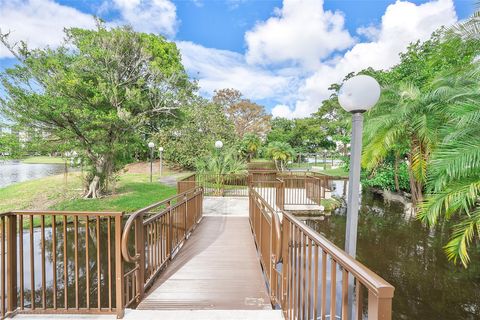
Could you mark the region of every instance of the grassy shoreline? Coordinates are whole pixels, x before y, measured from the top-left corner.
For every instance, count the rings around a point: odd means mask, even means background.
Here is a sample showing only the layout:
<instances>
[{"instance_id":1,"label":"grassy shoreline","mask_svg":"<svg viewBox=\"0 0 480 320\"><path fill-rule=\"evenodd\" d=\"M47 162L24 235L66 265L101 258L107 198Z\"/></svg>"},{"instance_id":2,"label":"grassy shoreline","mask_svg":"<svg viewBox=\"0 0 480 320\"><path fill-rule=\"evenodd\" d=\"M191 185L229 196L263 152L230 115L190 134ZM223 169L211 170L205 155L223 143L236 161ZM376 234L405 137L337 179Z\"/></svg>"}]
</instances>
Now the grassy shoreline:
<instances>
[{"instance_id":1,"label":"grassy shoreline","mask_svg":"<svg viewBox=\"0 0 480 320\"><path fill-rule=\"evenodd\" d=\"M0 189L0 212L5 212L15 210L64 210L87 211L115 211L132 212L148 205L152 203L160 201L173 195L176 193L176 188L164 185L157 182L150 183L148 174L134 173L125 173L119 176L116 184L115 193L110 194L98 199L83 199L82 196L83 191L81 174L77 172L73 172L68 174L66 181L63 174L31 180L14 184Z\"/></svg>"},{"instance_id":2,"label":"grassy shoreline","mask_svg":"<svg viewBox=\"0 0 480 320\"><path fill-rule=\"evenodd\" d=\"M29 157L21 159L19 160L23 163L28 164L63 164L65 163L65 159L60 157L40 156L32 156L34 157Z\"/></svg>"}]
</instances>

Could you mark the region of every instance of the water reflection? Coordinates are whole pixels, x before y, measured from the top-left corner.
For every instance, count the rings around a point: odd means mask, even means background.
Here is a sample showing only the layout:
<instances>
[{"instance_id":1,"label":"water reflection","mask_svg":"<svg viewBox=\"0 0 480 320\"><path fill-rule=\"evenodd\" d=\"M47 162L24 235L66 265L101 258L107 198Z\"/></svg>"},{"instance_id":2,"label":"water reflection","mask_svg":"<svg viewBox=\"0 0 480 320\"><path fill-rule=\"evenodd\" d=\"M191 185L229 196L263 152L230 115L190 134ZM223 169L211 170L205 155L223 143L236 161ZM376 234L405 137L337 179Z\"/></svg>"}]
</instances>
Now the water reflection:
<instances>
[{"instance_id":1,"label":"water reflection","mask_svg":"<svg viewBox=\"0 0 480 320\"><path fill-rule=\"evenodd\" d=\"M0 160L0 188L5 187L14 183L35 179L48 176L60 174L64 172L64 164L26 164L19 161L4 161ZM71 170L69 167L69 171Z\"/></svg>"},{"instance_id":2,"label":"water reflection","mask_svg":"<svg viewBox=\"0 0 480 320\"><path fill-rule=\"evenodd\" d=\"M393 319L480 319L480 249L472 255L472 262L468 269L456 266L447 260L442 247L448 241L450 227L445 224L431 230L424 227L406 210L404 204L394 201L386 201L382 196L366 190L362 195L358 232L357 258L374 271L395 286L395 296L393 302ZM339 246L343 248L346 220L344 207L321 220L317 219L306 220L307 224L315 229Z\"/></svg>"},{"instance_id":3,"label":"water reflection","mask_svg":"<svg viewBox=\"0 0 480 320\"><path fill-rule=\"evenodd\" d=\"M32 279L34 284L34 299L36 308L42 308L44 299L47 308L53 307L55 295L58 308L65 308L65 291L67 295L67 303L69 308L75 308L77 303L80 308L85 308L88 302L91 308L98 307L98 291L100 287L100 298L102 308L115 307L115 285L114 232L113 227L110 233L110 252L108 248L108 232L106 223L102 223L100 229L100 242L97 238L95 225L91 223L89 230L88 252L86 248L86 234L84 226L79 225L78 231L78 251L75 247L74 232L73 224L68 224L66 241L64 241L62 224L57 224L56 233L56 245L53 246L52 228L45 228L44 241L44 251L42 251L42 237L40 228L35 228L33 232L33 251L31 250L30 237L30 232L27 228L23 232L23 252L20 252L20 246L18 246L18 263L20 271L20 258L23 254L23 279L21 271L17 273L17 283L19 287L23 280L24 292L24 306L29 309L32 304ZM100 252L100 265L97 259L97 245ZM76 267L75 260L77 258L78 278L75 277ZM87 268L88 276L89 289L87 294ZM35 263L31 266L31 254ZM54 296L54 282L57 290ZM20 304L20 290L17 297ZM108 262L109 252L111 254L109 264ZM78 289L78 300L76 300L76 293ZM56 269L54 273L54 256ZM42 261L46 262L42 268ZM87 263L87 251L89 259ZM100 266L100 277L98 272ZM66 252L66 259L63 258ZM45 287L45 294L42 292Z\"/></svg>"}]
</instances>

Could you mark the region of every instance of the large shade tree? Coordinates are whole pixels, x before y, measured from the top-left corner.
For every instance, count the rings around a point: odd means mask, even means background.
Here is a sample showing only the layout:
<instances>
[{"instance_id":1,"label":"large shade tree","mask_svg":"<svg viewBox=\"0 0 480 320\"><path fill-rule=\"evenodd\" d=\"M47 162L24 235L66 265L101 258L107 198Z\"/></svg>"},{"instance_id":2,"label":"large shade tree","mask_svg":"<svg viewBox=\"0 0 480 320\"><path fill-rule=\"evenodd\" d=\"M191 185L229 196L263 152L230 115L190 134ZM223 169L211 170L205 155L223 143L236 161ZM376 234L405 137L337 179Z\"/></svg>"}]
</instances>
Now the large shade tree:
<instances>
[{"instance_id":1,"label":"large shade tree","mask_svg":"<svg viewBox=\"0 0 480 320\"><path fill-rule=\"evenodd\" d=\"M134 153L133 146L138 145L138 141L158 129L164 119L176 114L178 108L188 100L192 89L181 62L180 55L174 43L166 41L162 36L135 32L129 27L107 28L99 21L95 30L87 30L75 28L65 30L65 43L57 48L31 49L24 43L14 47L8 40L8 34L3 34L0 39L21 63L1 73L1 81L6 95L1 101L2 111L12 120L25 126L34 126L67 142L89 162L91 169L86 182L85 197L97 198L105 191L109 175L121 165L121 159Z\"/></svg>"},{"instance_id":2,"label":"large shade tree","mask_svg":"<svg viewBox=\"0 0 480 320\"><path fill-rule=\"evenodd\" d=\"M254 133L262 137L264 137L270 129L270 123L271 115L267 114L264 107L249 100L244 98L243 97L241 92L235 89L222 89L216 91L212 99L214 103L218 104L223 108L226 115L234 124L236 133L241 140L246 133Z\"/></svg>"},{"instance_id":3,"label":"large shade tree","mask_svg":"<svg viewBox=\"0 0 480 320\"><path fill-rule=\"evenodd\" d=\"M166 159L185 168L194 169L199 158L209 155L212 147L216 140L220 140L227 144L233 144L235 137L234 125L226 116L220 106L200 97L196 97L188 107L182 108L181 116L172 121L160 130L154 136L154 140L165 149L164 154Z\"/></svg>"}]
</instances>

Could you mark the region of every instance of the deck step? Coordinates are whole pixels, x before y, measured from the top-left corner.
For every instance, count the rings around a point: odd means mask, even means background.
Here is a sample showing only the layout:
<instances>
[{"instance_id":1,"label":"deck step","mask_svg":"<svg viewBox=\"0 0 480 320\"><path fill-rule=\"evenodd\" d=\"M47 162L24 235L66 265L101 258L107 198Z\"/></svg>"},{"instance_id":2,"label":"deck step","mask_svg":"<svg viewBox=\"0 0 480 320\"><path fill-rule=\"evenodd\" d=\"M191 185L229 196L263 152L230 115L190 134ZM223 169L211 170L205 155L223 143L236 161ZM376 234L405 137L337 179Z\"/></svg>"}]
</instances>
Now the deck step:
<instances>
[{"instance_id":1,"label":"deck step","mask_svg":"<svg viewBox=\"0 0 480 320\"><path fill-rule=\"evenodd\" d=\"M159 319L164 320L223 320L227 319L232 320L280 320L284 319L281 310L127 310L124 319L127 320L134 320L138 319L145 320L155 320Z\"/></svg>"}]
</instances>

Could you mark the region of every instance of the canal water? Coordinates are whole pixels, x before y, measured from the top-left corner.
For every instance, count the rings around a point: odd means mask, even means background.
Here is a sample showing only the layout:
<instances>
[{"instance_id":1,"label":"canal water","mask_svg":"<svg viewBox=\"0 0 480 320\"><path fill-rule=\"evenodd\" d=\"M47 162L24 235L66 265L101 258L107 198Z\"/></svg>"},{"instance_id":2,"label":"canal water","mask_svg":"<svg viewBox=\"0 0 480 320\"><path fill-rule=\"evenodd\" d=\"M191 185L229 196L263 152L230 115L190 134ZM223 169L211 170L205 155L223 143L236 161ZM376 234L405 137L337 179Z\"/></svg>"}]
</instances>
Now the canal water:
<instances>
[{"instance_id":1,"label":"canal water","mask_svg":"<svg viewBox=\"0 0 480 320\"><path fill-rule=\"evenodd\" d=\"M468 319L480 319L480 253L478 249L471 256L472 260L468 269L455 265L446 258L443 247L449 239L450 226L446 224L431 230L425 227L411 215L410 208L401 202L385 200L383 196L365 189L362 194L358 231L357 258L364 264L388 281L396 288L393 303L393 319L453 320ZM343 249L345 240L346 208L341 208L322 220L315 218L304 221L310 226ZM343 194L343 182L337 184L337 193Z\"/></svg>"},{"instance_id":2,"label":"canal water","mask_svg":"<svg viewBox=\"0 0 480 320\"><path fill-rule=\"evenodd\" d=\"M62 174L65 166L62 164L26 164L16 160L10 161L6 161L0 160L0 188L2 188L15 183L44 177L53 175Z\"/></svg>"}]
</instances>

